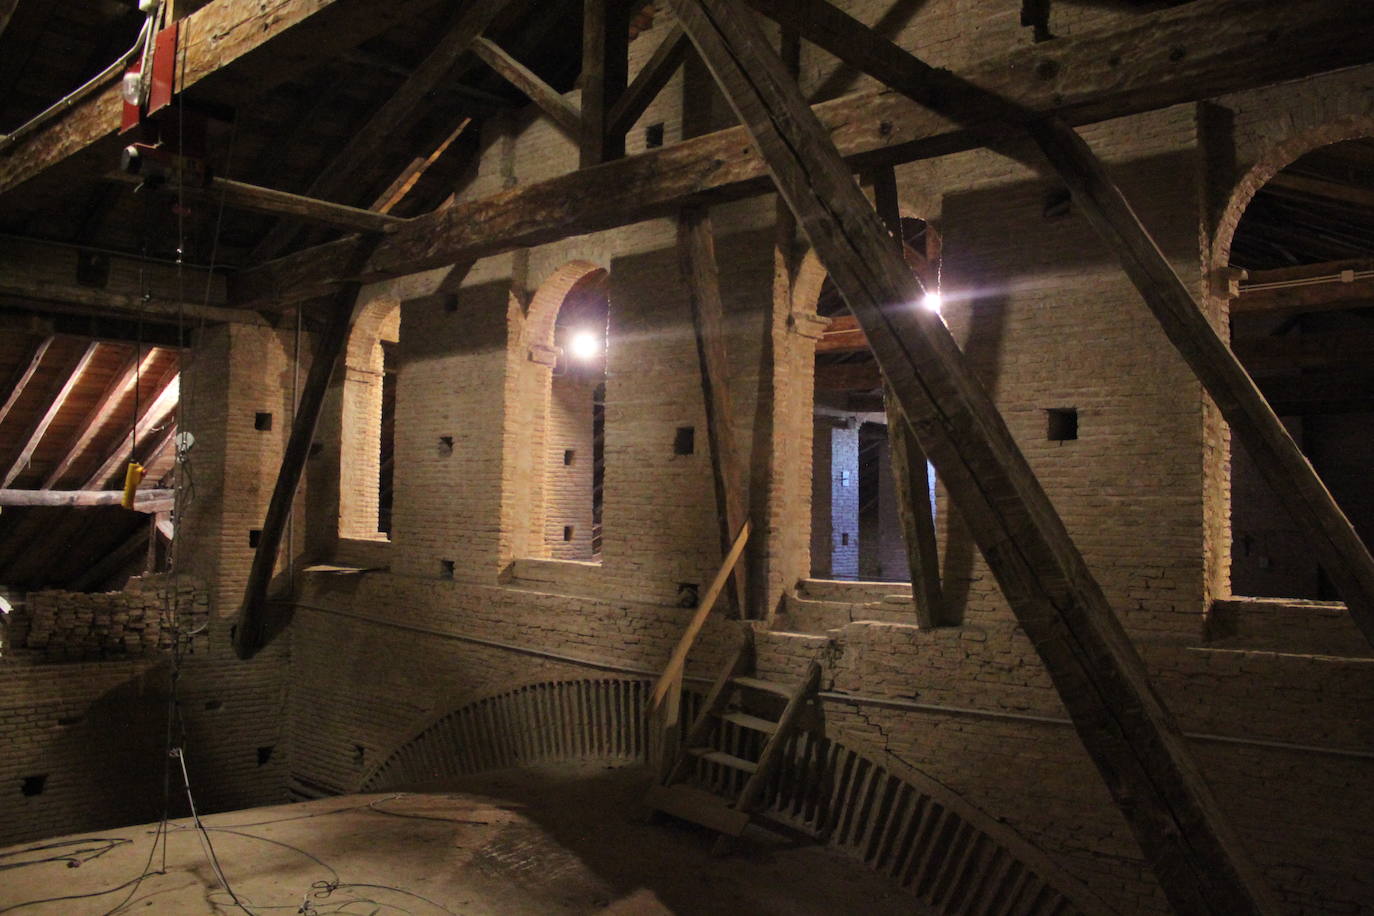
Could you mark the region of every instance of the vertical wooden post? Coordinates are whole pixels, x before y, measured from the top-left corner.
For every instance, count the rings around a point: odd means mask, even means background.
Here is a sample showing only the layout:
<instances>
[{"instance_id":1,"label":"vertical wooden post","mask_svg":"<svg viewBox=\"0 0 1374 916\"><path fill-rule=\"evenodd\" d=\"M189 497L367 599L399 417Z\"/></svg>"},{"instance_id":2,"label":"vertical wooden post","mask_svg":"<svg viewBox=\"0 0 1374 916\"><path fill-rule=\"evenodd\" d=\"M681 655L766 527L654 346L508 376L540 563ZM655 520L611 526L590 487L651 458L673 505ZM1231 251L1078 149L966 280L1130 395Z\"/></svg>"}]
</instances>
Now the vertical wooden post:
<instances>
[{"instance_id":1,"label":"vertical wooden post","mask_svg":"<svg viewBox=\"0 0 1374 916\"><path fill-rule=\"evenodd\" d=\"M622 157L625 153L625 135L612 131L610 116L616 102L626 90L628 81L629 5L625 0L584 0L583 35L580 166L584 168Z\"/></svg>"},{"instance_id":2,"label":"vertical wooden post","mask_svg":"<svg viewBox=\"0 0 1374 916\"><path fill-rule=\"evenodd\" d=\"M677 240L681 269L691 305L705 407L722 557L727 556L748 515L743 471L732 423L734 414L729 388L729 365L725 346L724 315L710 214L705 209L689 208L679 214ZM730 592L737 614L743 619L749 617L744 563L734 567Z\"/></svg>"},{"instance_id":3,"label":"vertical wooden post","mask_svg":"<svg viewBox=\"0 0 1374 916\"><path fill-rule=\"evenodd\" d=\"M927 455L913 435L890 384L884 382L884 405L887 416L891 471L893 475L895 495L907 553L914 608L918 626L928 628L955 621L946 620L940 577L939 553L934 524L934 509L930 496ZM893 238L895 249L903 255L903 240L895 170L890 167L874 173L873 182L876 209Z\"/></svg>"},{"instance_id":4,"label":"vertical wooden post","mask_svg":"<svg viewBox=\"0 0 1374 916\"><path fill-rule=\"evenodd\" d=\"M765 159L780 193L787 199L859 323L913 430L928 451L1019 621L1036 648L1084 744L1129 823L1172 905L1181 913L1242 915L1280 911L1212 796L1169 713L1152 690L1142 662L986 391L978 382L939 316L915 306L923 291L854 181L849 169L751 15L737 0L670 0L673 9Z\"/></svg>"}]
</instances>

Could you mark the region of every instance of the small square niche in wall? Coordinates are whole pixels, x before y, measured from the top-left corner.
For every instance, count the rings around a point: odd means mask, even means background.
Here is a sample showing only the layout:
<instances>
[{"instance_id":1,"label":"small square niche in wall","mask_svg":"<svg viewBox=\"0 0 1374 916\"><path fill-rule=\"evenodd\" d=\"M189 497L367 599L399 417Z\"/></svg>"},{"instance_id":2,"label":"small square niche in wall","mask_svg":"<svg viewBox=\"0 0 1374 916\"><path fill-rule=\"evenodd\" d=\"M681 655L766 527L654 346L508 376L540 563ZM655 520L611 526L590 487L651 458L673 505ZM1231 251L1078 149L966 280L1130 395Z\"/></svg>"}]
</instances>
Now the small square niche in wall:
<instances>
[{"instance_id":1,"label":"small square niche in wall","mask_svg":"<svg viewBox=\"0 0 1374 916\"><path fill-rule=\"evenodd\" d=\"M451 560L440 560L440 567L439 578L446 580L453 580L455 573L455 561Z\"/></svg>"},{"instance_id":2,"label":"small square niche in wall","mask_svg":"<svg viewBox=\"0 0 1374 916\"><path fill-rule=\"evenodd\" d=\"M574 533L574 526L569 525L563 527L563 539L566 543L572 541Z\"/></svg>"},{"instance_id":3,"label":"small square niche in wall","mask_svg":"<svg viewBox=\"0 0 1374 916\"><path fill-rule=\"evenodd\" d=\"M1046 410L1047 418L1047 437L1049 441L1069 441L1078 439L1078 416L1076 408L1051 408Z\"/></svg>"},{"instance_id":4,"label":"small square niche in wall","mask_svg":"<svg viewBox=\"0 0 1374 916\"><path fill-rule=\"evenodd\" d=\"M439 457L448 457L453 454L454 440L452 436L440 436L438 442L438 453Z\"/></svg>"},{"instance_id":5,"label":"small square niche in wall","mask_svg":"<svg viewBox=\"0 0 1374 916\"><path fill-rule=\"evenodd\" d=\"M271 412L255 412L254 426L255 430L262 431L271 431L273 418Z\"/></svg>"},{"instance_id":6,"label":"small square niche in wall","mask_svg":"<svg viewBox=\"0 0 1374 916\"><path fill-rule=\"evenodd\" d=\"M693 426L677 427L675 434L673 448L674 455L690 455L694 454L695 431Z\"/></svg>"},{"instance_id":7,"label":"small square niche in wall","mask_svg":"<svg viewBox=\"0 0 1374 916\"><path fill-rule=\"evenodd\" d=\"M645 147L650 149L663 147L665 135L663 122L647 125L644 129Z\"/></svg>"},{"instance_id":8,"label":"small square niche in wall","mask_svg":"<svg viewBox=\"0 0 1374 916\"><path fill-rule=\"evenodd\" d=\"M563 453L563 463L565 466L569 466L573 465L575 457L575 449L565 449Z\"/></svg>"}]
</instances>

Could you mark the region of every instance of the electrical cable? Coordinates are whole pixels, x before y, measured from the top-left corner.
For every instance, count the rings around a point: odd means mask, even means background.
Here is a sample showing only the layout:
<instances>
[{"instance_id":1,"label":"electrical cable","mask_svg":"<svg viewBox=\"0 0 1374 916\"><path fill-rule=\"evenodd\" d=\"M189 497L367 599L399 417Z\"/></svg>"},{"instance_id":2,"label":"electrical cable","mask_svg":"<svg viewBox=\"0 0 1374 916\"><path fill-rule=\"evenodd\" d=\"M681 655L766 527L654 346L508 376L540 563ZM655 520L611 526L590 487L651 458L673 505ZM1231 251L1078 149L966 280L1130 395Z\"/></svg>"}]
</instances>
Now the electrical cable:
<instances>
[{"instance_id":1,"label":"electrical cable","mask_svg":"<svg viewBox=\"0 0 1374 916\"><path fill-rule=\"evenodd\" d=\"M69 867L76 867L100 857L120 846L131 844L132 840L125 838L112 838L88 837L79 839L59 841L30 847L16 851L0 852L0 871L20 868L52 862L66 862ZM73 846L82 847L62 854L36 859L27 859L15 862L5 862L4 859L39 852L47 852ZM86 846L86 844L100 844L93 846Z\"/></svg>"}]
</instances>

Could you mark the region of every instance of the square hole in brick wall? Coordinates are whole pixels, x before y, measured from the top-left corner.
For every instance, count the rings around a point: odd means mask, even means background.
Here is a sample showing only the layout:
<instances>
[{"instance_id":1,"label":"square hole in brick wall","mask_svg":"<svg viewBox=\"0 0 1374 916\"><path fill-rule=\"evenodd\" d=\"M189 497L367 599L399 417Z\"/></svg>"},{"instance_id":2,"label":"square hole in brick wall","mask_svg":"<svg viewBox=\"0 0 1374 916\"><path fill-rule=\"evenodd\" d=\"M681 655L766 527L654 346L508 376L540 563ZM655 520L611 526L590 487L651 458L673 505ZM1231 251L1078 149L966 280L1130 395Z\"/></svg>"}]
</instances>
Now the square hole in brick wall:
<instances>
[{"instance_id":1,"label":"square hole in brick wall","mask_svg":"<svg viewBox=\"0 0 1374 916\"><path fill-rule=\"evenodd\" d=\"M43 794L46 784L47 774L37 774L24 777L21 784L21 793L26 797L33 797Z\"/></svg>"},{"instance_id":2,"label":"square hole in brick wall","mask_svg":"<svg viewBox=\"0 0 1374 916\"><path fill-rule=\"evenodd\" d=\"M271 431L274 418L270 412L255 412L254 429L261 431Z\"/></svg>"},{"instance_id":3,"label":"square hole in brick wall","mask_svg":"<svg viewBox=\"0 0 1374 916\"><path fill-rule=\"evenodd\" d=\"M66 727L73 726L81 723L84 719L84 717L79 715L75 715L71 716L65 716L57 718L57 725Z\"/></svg>"},{"instance_id":4,"label":"square hole in brick wall","mask_svg":"<svg viewBox=\"0 0 1374 916\"><path fill-rule=\"evenodd\" d=\"M699 583L683 582L677 584L678 605L681 607L696 607L700 601L699 594Z\"/></svg>"},{"instance_id":5,"label":"square hole in brick wall","mask_svg":"<svg viewBox=\"0 0 1374 916\"><path fill-rule=\"evenodd\" d=\"M644 128L645 148L657 148L663 146L665 137L665 130L663 122L648 125Z\"/></svg>"},{"instance_id":6,"label":"square hole in brick wall","mask_svg":"<svg viewBox=\"0 0 1374 916\"><path fill-rule=\"evenodd\" d=\"M452 455L454 446L454 438L451 436L441 436L438 441L438 453L439 457L448 457Z\"/></svg>"},{"instance_id":7,"label":"square hole in brick wall","mask_svg":"<svg viewBox=\"0 0 1374 916\"><path fill-rule=\"evenodd\" d=\"M845 532L841 534L841 546L848 546L850 537L849 533Z\"/></svg>"},{"instance_id":8,"label":"square hole in brick wall","mask_svg":"<svg viewBox=\"0 0 1374 916\"><path fill-rule=\"evenodd\" d=\"M1076 408L1051 408L1046 410L1047 418L1047 437L1049 441L1069 441L1078 439L1078 416Z\"/></svg>"},{"instance_id":9,"label":"square hole in brick wall","mask_svg":"<svg viewBox=\"0 0 1374 916\"><path fill-rule=\"evenodd\" d=\"M253 529L248 532L248 546L251 548L256 549L259 545L262 533L260 529Z\"/></svg>"},{"instance_id":10,"label":"square hole in brick wall","mask_svg":"<svg viewBox=\"0 0 1374 916\"><path fill-rule=\"evenodd\" d=\"M440 570L439 574L441 579L452 580L455 574L455 561L451 560L440 560Z\"/></svg>"},{"instance_id":11,"label":"square hole in brick wall","mask_svg":"<svg viewBox=\"0 0 1374 916\"><path fill-rule=\"evenodd\" d=\"M1072 199L1070 191L1066 189L1056 189L1047 193L1044 198L1042 206L1042 217L1048 221L1057 220L1069 215L1071 211Z\"/></svg>"},{"instance_id":12,"label":"square hole in brick wall","mask_svg":"<svg viewBox=\"0 0 1374 916\"><path fill-rule=\"evenodd\" d=\"M223 706L223 701L215 699L217 700L209 700L204 703L204 709L208 711L213 711L221 709Z\"/></svg>"},{"instance_id":13,"label":"square hole in brick wall","mask_svg":"<svg viewBox=\"0 0 1374 916\"><path fill-rule=\"evenodd\" d=\"M563 453L563 463L565 466L569 466L573 465L575 456L575 449L565 449Z\"/></svg>"},{"instance_id":14,"label":"square hole in brick wall","mask_svg":"<svg viewBox=\"0 0 1374 916\"><path fill-rule=\"evenodd\" d=\"M686 426L676 428L673 446L674 455L694 455L695 429L691 426Z\"/></svg>"},{"instance_id":15,"label":"square hole in brick wall","mask_svg":"<svg viewBox=\"0 0 1374 916\"><path fill-rule=\"evenodd\" d=\"M574 526L568 525L563 527L563 539L566 543L573 539L574 531Z\"/></svg>"},{"instance_id":16,"label":"square hole in brick wall","mask_svg":"<svg viewBox=\"0 0 1374 916\"><path fill-rule=\"evenodd\" d=\"M266 765L272 758L274 751L274 746L263 746L256 749L257 765L260 767Z\"/></svg>"}]
</instances>

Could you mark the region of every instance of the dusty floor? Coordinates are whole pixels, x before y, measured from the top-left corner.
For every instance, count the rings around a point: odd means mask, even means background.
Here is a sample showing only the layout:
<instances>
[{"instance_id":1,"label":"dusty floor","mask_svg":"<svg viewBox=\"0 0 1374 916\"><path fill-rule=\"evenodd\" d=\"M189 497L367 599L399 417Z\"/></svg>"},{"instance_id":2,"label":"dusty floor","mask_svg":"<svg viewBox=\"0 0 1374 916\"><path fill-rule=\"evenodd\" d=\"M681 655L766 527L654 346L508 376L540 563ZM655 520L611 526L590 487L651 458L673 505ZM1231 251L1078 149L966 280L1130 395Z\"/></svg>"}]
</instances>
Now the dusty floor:
<instances>
[{"instance_id":1,"label":"dusty floor","mask_svg":"<svg viewBox=\"0 0 1374 916\"><path fill-rule=\"evenodd\" d=\"M709 856L713 834L673 821L651 826L642 822L637 802L647 779L643 770L581 764L503 771L470 778L420 794L351 796L204 817L219 864L242 905L237 907L215 878L199 834L185 821L173 822L167 846L167 871L106 895L26 905L27 901L106 890L137 878L148 859L156 824L61 839L65 845L36 852L32 843L0 851L0 913L86 915L109 913L129 898L120 912L162 914L279 913L435 916L439 914L727 914L807 916L811 914L917 914L928 911L888 882L829 851L750 833L730 857ZM64 860L18 866L54 855L86 860L74 868ZM162 866L159 850L151 869Z\"/></svg>"}]
</instances>

